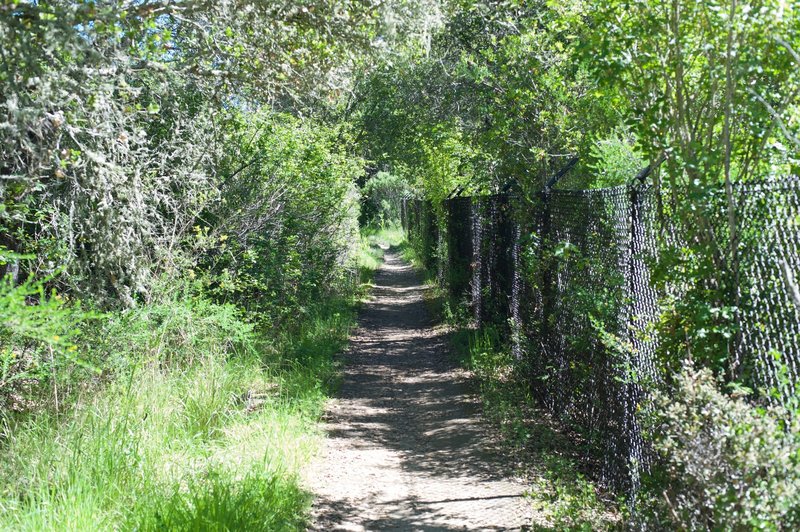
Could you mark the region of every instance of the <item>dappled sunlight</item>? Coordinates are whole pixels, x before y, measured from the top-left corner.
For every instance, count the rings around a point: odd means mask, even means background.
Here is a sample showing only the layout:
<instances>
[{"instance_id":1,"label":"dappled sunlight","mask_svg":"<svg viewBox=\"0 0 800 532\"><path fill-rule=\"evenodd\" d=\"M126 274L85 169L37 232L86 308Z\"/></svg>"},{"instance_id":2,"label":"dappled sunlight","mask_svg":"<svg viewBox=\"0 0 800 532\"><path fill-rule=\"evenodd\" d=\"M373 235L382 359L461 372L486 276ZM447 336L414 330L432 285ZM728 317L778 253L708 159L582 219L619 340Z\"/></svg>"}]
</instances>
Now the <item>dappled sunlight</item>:
<instances>
[{"instance_id":1,"label":"dappled sunlight","mask_svg":"<svg viewBox=\"0 0 800 532\"><path fill-rule=\"evenodd\" d=\"M513 473L481 419L479 403L466 384L464 372L455 367L449 355L449 337L445 329L435 324L426 307L425 296L428 288L420 283L416 271L391 252L376 277L376 287L362 311L358 328L344 357L346 364L338 398L330 402L324 418L328 438L323 455L309 473L309 485L318 498L315 507L315 530L369 530L391 528L406 530L457 530L470 529L497 530L524 527L531 521L531 510L523 498L525 486Z\"/></svg>"}]
</instances>

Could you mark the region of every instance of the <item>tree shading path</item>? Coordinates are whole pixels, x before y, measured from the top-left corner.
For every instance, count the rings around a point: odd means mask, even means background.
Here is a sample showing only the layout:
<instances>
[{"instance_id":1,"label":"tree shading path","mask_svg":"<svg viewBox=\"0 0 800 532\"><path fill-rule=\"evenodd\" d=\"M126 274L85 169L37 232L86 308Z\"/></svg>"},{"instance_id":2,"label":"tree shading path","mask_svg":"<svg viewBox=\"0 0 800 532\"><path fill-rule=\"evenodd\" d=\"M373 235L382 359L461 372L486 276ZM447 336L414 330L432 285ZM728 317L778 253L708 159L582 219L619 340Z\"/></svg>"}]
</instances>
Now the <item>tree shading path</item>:
<instances>
[{"instance_id":1,"label":"tree shading path","mask_svg":"<svg viewBox=\"0 0 800 532\"><path fill-rule=\"evenodd\" d=\"M309 472L308 485L315 495L312 530L518 530L531 522L530 506L523 497L525 486L509 473L479 417L479 405L467 388L463 373L449 360L447 339L443 330L436 327L427 310L423 297L425 289L414 271L393 253L387 253L385 262L377 274L373 296L362 312L359 326L346 353L343 380L338 399L329 403L324 424L328 435L322 454Z\"/></svg>"}]
</instances>

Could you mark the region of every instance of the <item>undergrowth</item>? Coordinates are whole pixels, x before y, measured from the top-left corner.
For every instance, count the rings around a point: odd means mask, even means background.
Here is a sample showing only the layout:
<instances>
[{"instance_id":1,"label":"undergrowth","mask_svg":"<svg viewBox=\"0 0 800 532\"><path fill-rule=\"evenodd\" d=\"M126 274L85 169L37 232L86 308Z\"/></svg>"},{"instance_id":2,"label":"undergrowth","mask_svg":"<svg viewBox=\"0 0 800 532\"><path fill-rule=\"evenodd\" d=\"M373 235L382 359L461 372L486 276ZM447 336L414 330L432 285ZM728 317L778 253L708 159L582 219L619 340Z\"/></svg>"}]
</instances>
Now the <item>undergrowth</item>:
<instances>
[{"instance_id":1,"label":"undergrowth","mask_svg":"<svg viewBox=\"0 0 800 532\"><path fill-rule=\"evenodd\" d=\"M618 527L620 520L619 502L611 499L581 468L580 452L574 440L564 432L552 418L536 405L525 372L514 359L510 349L504 345L503 336L496 328L488 326L479 331L462 326L452 334L455 351L463 366L470 370L481 397L484 417L498 429L510 452L521 457L522 472L530 484L528 498L536 513L535 528L543 530L604 530Z\"/></svg>"},{"instance_id":2,"label":"undergrowth","mask_svg":"<svg viewBox=\"0 0 800 532\"><path fill-rule=\"evenodd\" d=\"M306 317L287 332L261 330L231 305L216 304L187 290L164 290L161 300L124 312L109 314L82 332L76 355L88 363L63 368L52 380L61 384L38 398L40 406L23 413L4 412L0 429L0 530L302 530L310 499L299 483L299 472L315 450L320 435L316 426L326 398L336 384L336 366L333 355L342 349L355 322L355 307L381 254L368 238L363 242L358 257L358 280L349 291L319 302Z\"/></svg>"}]
</instances>

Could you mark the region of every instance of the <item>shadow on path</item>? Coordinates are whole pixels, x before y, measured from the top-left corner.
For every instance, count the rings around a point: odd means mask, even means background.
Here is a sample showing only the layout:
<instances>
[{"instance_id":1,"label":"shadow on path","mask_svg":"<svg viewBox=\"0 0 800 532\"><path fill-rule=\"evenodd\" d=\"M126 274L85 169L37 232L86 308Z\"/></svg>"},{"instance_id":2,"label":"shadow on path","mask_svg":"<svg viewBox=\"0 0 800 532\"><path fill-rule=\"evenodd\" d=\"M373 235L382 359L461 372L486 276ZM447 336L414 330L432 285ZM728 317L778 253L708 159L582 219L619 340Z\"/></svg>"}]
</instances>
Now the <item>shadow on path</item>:
<instances>
[{"instance_id":1,"label":"shadow on path","mask_svg":"<svg viewBox=\"0 0 800 532\"><path fill-rule=\"evenodd\" d=\"M387 253L385 263L377 273L372 299L363 309L350 346L345 355L345 366L339 398L331 402L326 412L325 426L328 436L322 456L308 474L309 487L317 496L311 530L523 530L531 521L531 509L522 497L525 485L514 479L480 421L477 400L469 393L464 374L449 360L447 336L431 319L424 301L425 289L415 272L392 253Z\"/></svg>"}]
</instances>

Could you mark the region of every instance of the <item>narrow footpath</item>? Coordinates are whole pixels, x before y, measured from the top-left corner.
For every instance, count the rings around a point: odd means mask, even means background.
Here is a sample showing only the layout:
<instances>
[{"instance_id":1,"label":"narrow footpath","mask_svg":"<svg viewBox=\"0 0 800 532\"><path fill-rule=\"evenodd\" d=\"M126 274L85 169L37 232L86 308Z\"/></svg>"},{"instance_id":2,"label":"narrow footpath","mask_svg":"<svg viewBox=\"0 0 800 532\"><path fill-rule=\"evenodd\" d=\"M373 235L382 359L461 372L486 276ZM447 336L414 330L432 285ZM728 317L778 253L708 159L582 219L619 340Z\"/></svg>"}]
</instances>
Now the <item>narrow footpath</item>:
<instances>
[{"instance_id":1,"label":"narrow footpath","mask_svg":"<svg viewBox=\"0 0 800 532\"><path fill-rule=\"evenodd\" d=\"M326 443L319 459L309 468L307 486L316 495L311 530L397 530L418 531L483 530L526 530L533 514L523 495L526 486L512 476L480 418L478 400L469 392L464 375L449 358L446 333L432 321L424 300L425 289L415 271L390 251L376 276L376 285L370 302L363 308L357 329L345 357L342 385L337 399L330 402L325 418Z\"/></svg>"}]
</instances>

